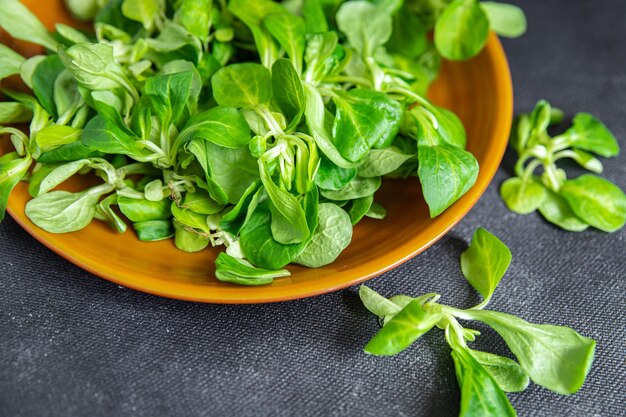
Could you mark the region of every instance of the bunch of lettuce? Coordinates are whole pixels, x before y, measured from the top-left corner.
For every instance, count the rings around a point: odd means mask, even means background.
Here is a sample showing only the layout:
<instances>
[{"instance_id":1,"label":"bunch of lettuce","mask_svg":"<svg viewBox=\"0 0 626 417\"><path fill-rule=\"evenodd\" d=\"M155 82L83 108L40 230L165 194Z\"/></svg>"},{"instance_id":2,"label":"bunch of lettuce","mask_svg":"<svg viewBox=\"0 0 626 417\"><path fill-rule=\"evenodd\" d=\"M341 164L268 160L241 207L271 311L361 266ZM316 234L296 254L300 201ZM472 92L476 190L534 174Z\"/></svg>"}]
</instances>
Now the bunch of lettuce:
<instances>
[{"instance_id":1,"label":"bunch of lettuce","mask_svg":"<svg viewBox=\"0 0 626 417\"><path fill-rule=\"evenodd\" d=\"M466 138L463 126L455 115L430 103L423 95L439 71L440 58L465 59L477 54L485 45L490 28L512 37L523 33L526 21L516 7L473 0L436 1L358 1L308 0L277 2L266 0L115 0L67 1L76 17L93 20L93 32L85 33L59 23L52 34L18 0L4 0L0 26L14 37L44 46L47 54L26 58L0 44L0 78L18 75L33 94L2 90L8 100L0 105L0 133L8 133L16 150L0 157L0 212L3 216L9 194L20 180L28 180L31 199L24 210L34 224L54 234L81 230L95 219L106 222L123 234L130 223L140 240L151 241L173 238L178 249L193 253L218 244L227 246L216 262L216 276L221 280L248 285L265 284L290 273L282 268L291 262L316 268L333 262L351 240L353 227L364 217L385 218L385 209L373 201L383 178L417 176L432 217L440 214L473 186L479 169L476 160L465 148ZM72 176L89 174L99 179L97 184L78 193L56 189ZM30 122L28 135L10 126Z\"/></svg>"}]
</instances>

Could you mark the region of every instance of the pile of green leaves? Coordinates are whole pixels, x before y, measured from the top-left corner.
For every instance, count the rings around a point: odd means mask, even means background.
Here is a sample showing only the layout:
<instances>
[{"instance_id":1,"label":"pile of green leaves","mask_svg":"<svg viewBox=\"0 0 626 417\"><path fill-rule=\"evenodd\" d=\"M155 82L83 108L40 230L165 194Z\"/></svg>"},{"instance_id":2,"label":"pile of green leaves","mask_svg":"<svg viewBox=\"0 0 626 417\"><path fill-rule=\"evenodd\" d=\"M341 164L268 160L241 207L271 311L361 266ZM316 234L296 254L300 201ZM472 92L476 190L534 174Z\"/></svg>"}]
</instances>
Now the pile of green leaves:
<instances>
[{"instance_id":1,"label":"pile of green leaves","mask_svg":"<svg viewBox=\"0 0 626 417\"><path fill-rule=\"evenodd\" d=\"M475 157L465 150L465 130L456 115L429 102L423 95L438 73L440 56L461 60L474 55L484 47L489 27L512 36L522 32L526 22L516 7L471 0L437 1L356 1L308 0L277 2L266 0L91 0L66 2L76 17L94 20L91 34L59 23L51 34L19 0L4 0L0 24L13 37L41 45L48 53L27 59L0 44L0 79L18 74L33 94L2 91L11 100L0 103L0 126L31 122L28 135L12 127L0 127L0 133L9 134L16 151L0 157L0 213L3 217L9 194L20 180L29 180L32 199L26 206L26 215L38 226L54 234L84 229L94 218L106 222L122 234L130 223L141 241L172 239L180 250L191 252L222 244L228 248L216 261L216 276L221 280L247 285L262 285L289 273L282 268L291 262L316 268L333 262L351 240L353 227L364 217L385 218L385 209L373 201L383 177L417 176L432 217L440 214L473 186L479 169ZM99 178L99 183L78 193L56 189L72 176L86 174ZM434 45L428 35L434 29Z\"/></svg>"},{"instance_id":2,"label":"pile of green leaves","mask_svg":"<svg viewBox=\"0 0 626 417\"><path fill-rule=\"evenodd\" d=\"M360 288L360 297L367 309L379 317L383 327L365 347L365 352L374 355L388 356L397 354L410 346L421 336L435 327L444 330L446 340L450 347L461 392L460 416L500 417L517 415L505 393L525 391L530 380L556 393L567 395L574 393L580 389L590 369L594 357L595 341L579 334L570 328L551 325L536 325L511 315L485 309L511 261L511 252L499 239L483 229L478 229L474 235L470 246L461 256L461 271L471 285L484 297L484 301L474 307L464 310L437 303L441 295L432 293L415 298L404 295L397 295L387 299L365 285ZM476 330L460 326L458 319L466 321L479 321L494 329L504 340L519 362L494 354L473 349L468 344L481 334Z\"/></svg>"},{"instance_id":3,"label":"pile of green leaves","mask_svg":"<svg viewBox=\"0 0 626 417\"><path fill-rule=\"evenodd\" d=\"M614 232L623 227L626 222L626 195L619 187L607 180L596 175L585 174L573 179L568 179L564 169L557 167L556 162L563 159L571 159L583 168L597 174L602 173L603 165L593 154L605 157L613 157L619 155L619 145L612 133L604 124L588 113L577 113L573 119L573 125L563 133L553 137L548 134L548 127L562 122L563 114L560 110L554 109L545 101L540 101L531 114L523 114L516 121L510 143L519 156L515 169L516 177L506 180L501 187L501 195L508 208L516 213L527 214L538 210L546 220L566 230L580 232L591 226L606 232ZM541 167L543 171L539 177L533 174Z\"/></svg>"}]
</instances>

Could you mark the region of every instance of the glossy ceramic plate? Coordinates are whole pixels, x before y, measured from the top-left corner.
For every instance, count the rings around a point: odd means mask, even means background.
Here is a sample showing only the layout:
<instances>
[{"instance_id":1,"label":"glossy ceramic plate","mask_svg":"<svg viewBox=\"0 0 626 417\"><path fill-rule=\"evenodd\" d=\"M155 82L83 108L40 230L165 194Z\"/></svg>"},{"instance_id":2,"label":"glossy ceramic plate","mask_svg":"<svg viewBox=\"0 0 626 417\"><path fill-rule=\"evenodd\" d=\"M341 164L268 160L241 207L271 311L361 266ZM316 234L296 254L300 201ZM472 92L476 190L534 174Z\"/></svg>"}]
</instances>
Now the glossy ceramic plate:
<instances>
[{"instance_id":1,"label":"glossy ceramic plate","mask_svg":"<svg viewBox=\"0 0 626 417\"><path fill-rule=\"evenodd\" d=\"M452 110L462 119L468 134L468 148L476 157L480 166L480 174L473 188L438 218L430 219L417 180L401 180L385 181L375 199L388 209L388 217L383 220L364 219L355 229L352 243L333 264L319 269L289 266L292 276L275 280L270 286L244 287L220 282L215 279L213 262L220 249L206 250L193 255L177 251L172 240L150 243L140 242L131 230L120 235L98 220L80 232L60 235L49 234L33 225L23 213L29 197L26 183L20 183L13 192L8 205L8 212L25 230L50 249L87 271L124 286L157 295L193 301L219 303L261 303L303 298L333 291L359 283L376 276L404 262L428 248L461 220L483 193L498 168L506 146L512 118L512 89L508 64L498 39L492 34L484 51L477 58L461 63L444 63L441 76L430 91L430 98L437 104ZM24 1L51 29L56 22L72 23L59 0L35 1ZM39 52L31 45L19 44L5 38L6 42L30 55ZM84 187L80 179L73 178L67 188L79 190ZM0 153L9 151L8 140L1 140Z\"/></svg>"}]
</instances>

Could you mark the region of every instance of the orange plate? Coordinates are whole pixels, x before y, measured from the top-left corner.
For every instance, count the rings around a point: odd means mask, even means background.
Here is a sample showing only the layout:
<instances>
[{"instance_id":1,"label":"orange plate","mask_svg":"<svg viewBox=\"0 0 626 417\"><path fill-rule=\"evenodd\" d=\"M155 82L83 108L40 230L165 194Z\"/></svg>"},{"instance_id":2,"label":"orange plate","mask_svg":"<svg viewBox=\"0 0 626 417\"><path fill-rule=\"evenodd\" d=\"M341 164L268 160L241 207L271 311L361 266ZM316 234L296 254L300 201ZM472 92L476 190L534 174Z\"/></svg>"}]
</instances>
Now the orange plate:
<instances>
[{"instance_id":1,"label":"orange plate","mask_svg":"<svg viewBox=\"0 0 626 417\"><path fill-rule=\"evenodd\" d=\"M452 110L462 119L468 134L468 149L477 157L481 171L474 187L462 198L436 219L430 219L417 180L386 180L375 199L388 209L388 217L383 220L364 219L355 229L352 243L333 264L317 269L289 266L292 276L275 280L272 285L257 287L243 287L217 281L214 276L214 260L221 249L206 250L193 255L177 251L172 240L150 243L140 242L131 230L121 236L97 220L81 232L59 235L50 234L33 225L23 213L29 197L26 183L20 183L13 192L7 210L21 226L44 245L85 270L121 285L157 295L193 301L217 303L261 303L303 298L338 290L365 281L399 265L428 248L461 220L483 193L498 168L506 146L512 118L512 88L508 65L502 48L496 36L492 35L484 51L477 58L461 63L445 63L440 77L430 91L430 97L435 103ZM31 1L24 2L51 28L55 22L71 22L60 1ZM10 149L9 140L1 140L0 154ZM81 178L73 178L69 184L72 189L81 186ZM24 45L12 42L25 53Z\"/></svg>"}]
</instances>

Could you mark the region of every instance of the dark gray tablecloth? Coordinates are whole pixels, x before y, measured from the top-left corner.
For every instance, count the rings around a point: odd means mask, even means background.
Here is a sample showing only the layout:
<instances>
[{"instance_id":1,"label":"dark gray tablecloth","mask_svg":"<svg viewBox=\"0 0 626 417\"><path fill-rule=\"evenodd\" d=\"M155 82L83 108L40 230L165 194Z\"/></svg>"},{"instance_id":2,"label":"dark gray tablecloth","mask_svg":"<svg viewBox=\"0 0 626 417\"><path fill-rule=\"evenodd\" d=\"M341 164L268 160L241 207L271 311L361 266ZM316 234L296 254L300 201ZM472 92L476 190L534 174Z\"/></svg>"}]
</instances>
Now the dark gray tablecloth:
<instances>
[{"instance_id":1,"label":"dark gray tablecloth","mask_svg":"<svg viewBox=\"0 0 626 417\"><path fill-rule=\"evenodd\" d=\"M362 353L362 347L379 328L371 315L361 306L354 288L310 299L270 305L240 306L203 305L164 299L123 288L86 273L52 253L7 219L0 227L0 416L455 416L458 412L459 395L451 359L441 333L433 331L408 351L394 358L373 358ZM369 283L383 294L441 292L444 301L465 308L478 299L459 273L458 257L479 225L498 235L511 249L514 260L491 305L534 322L568 325L598 341L596 360L583 389L571 397L559 396L532 384L526 392L509 396L520 416L625 416L626 394L626 262L626 229L612 235L591 230L577 235L550 226L537 215L519 216L506 210L498 195L498 187L509 174L512 158L509 154L489 189L469 215L442 240L417 258ZM521 39L505 42L515 84L516 111L529 111L538 99L545 98L570 113L582 110L598 115L613 130L626 150L626 24L626 2L618 0L588 1L547 0L519 2L529 17L529 33ZM626 155L606 161L605 176L626 189ZM493 331L485 331L477 345L506 355L506 348Z\"/></svg>"}]
</instances>

